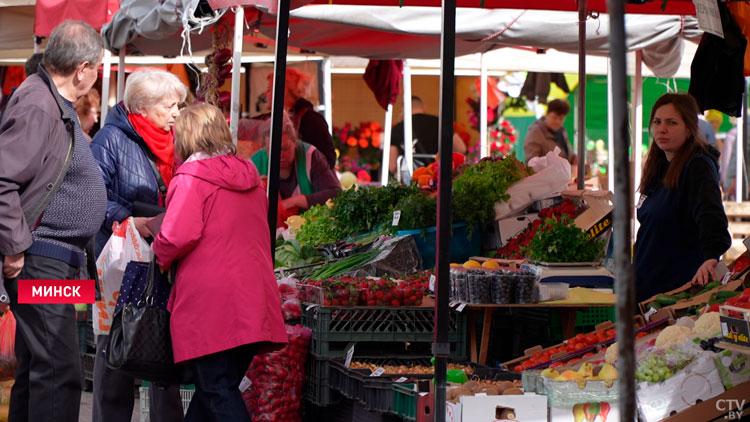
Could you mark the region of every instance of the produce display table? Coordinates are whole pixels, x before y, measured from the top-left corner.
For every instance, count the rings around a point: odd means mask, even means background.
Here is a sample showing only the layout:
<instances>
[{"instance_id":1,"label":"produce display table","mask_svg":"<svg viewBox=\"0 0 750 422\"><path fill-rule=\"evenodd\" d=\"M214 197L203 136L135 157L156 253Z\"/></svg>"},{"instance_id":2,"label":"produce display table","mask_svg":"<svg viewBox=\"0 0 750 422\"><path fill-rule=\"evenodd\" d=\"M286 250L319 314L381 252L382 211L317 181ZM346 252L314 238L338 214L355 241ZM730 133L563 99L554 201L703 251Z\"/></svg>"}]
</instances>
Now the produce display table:
<instances>
[{"instance_id":1,"label":"produce display table","mask_svg":"<svg viewBox=\"0 0 750 422\"><path fill-rule=\"evenodd\" d=\"M614 305L611 303L567 303L563 304L549 303L525 304L467 304L466 308L470 310L469 317L470 360L477 363L486 364L487 352L489 345L489 337L493 313L497 308L551 308L560 309L563 338L567 339L574 336L576 315L576 311L584 311L591 307L611 307ZM481 336L481 343L477 356L475 315L473 313L483 311L483 324Z\"/></svg>"}]
</instances>

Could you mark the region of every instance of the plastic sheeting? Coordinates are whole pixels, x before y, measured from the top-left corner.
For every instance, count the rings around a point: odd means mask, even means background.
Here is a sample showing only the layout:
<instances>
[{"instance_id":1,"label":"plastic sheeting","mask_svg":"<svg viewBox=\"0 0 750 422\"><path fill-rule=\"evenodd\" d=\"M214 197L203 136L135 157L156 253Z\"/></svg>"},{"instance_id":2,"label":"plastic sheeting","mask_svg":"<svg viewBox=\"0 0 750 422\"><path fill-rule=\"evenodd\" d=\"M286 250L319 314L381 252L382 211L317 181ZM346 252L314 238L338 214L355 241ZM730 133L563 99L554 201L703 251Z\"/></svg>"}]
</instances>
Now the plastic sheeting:
<instances>
[{"instance_id":1,"label":"plastic sheeting","mask_svg":"<svg viewBox=\"0 0 750 422\"><path fill-rule=\"evenodd\" d=\"M436 7L406 7L323 5L309 5L291 11L289 45L319 53L337 56L358 56L373 59L439 59L441 9ZM530 46L574 53L578 51L578 13L554 11L462 8L457 10L456 43L456 56L488 51L503 46ZM194 9L199 0L167 0L155 8L150 0L125 0L121 9L102 30L106 46L115 52L127 44L129 54L136 53L173 56L186 52L185 44L194 51L210 48L211 43L209 31L201 30L201 21L184 11ZM644 63L656 76L669 77L674 75L682 59L684 37L696 39L701 35L695 17L670 15L627 15L627 46L630 51L644 49ZM586 48L588 54L606 56L609 48L609 15L603 14L588 20ZM271 39L275 37L275 15L263 15L260 21L260 31ZM191 27L190 46L183 39L183 24Z\"/></svg>"},{"instance_id":2,"label":"plastic sheeting","mask_svg":"<svg viewBox=\"0 0 750 422\"><path fill-rule=\"evenodd\" d=\"M441 18L440 8L416 7L377 7L310 5L291 12L289 45L331 55L355 55L373 59L400 58L431 59L439 57ZM528 10L493 10L464 8L457 10L456 29L456 56L490 50L502 46L532 46L574 53L578 52L578 13ZM674 76L682 57L684 38L697 39L702 34L694 17L654 15L626 15L628 51L644 49L644 63L659 77ZM586 48L587 54L606 56L609 52L609 15L603 14L596 19L588 19ZM260 30L269 37L275 32L275 17L264 15Z\"/></svg>"}]
</instances>

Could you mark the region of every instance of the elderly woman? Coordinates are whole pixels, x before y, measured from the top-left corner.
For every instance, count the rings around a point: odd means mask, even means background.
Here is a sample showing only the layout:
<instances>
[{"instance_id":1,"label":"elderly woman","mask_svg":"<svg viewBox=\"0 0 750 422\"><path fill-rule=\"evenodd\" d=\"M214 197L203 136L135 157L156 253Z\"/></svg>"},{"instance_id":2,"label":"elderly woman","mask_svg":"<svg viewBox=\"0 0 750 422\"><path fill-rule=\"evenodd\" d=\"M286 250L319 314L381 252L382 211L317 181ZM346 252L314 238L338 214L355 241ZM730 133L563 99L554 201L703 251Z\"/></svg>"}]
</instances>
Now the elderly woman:
<instances>
[{"instance_id":1,"label":"elderly woman","mask_svg":"<svg viewBox=\"0 0 750 422\"><path fill-rule=\"evenodd\" d=\"M649 127L654 140L647 156L639 189L640 193L637 214L640 225L634 249L634 264L637 276L637 301L643 301L656 294L672 290L689 282L704 284L716 278L715 268L721 255L730 247L731 241L721 196L717 163L718 151L703 138L698 127L698 104L689 94L665 94L657 100L653 107Z\"/></svg>"},{"instance_id":2,"label":"elderly woman","mask_svg":"<svg viewBox=\"0 0 750 422\"><path fill-rule=\"evenodd\" d=\"M186 88L176 76L165 71L154 70L133 73L128 77L124 95L124 102L117 105L109 112L104 126L95 136L91 144L92 151L98 163L106 185L108 200L105 220L96 238L97 255L111 235L113 225L133 216L136 228L144 238L151 238L152 234L146 224L159 209L164 207L166 192L175 170L174 138L172 128L179 114L178 106L186 97ZM97 352L94 370L94 381L93 422L130 421L134 404L134 379L120 372L107 368L103 352L108 340L108 335L99 335L97 339ZM166 390L158 389L152 386L149 393L151 420L179 421L184 418L178 386L173 386Z\"/></svg>"},{"instance_id":3,"label":"elderly woman","mask_svg":"<svg viewBox=\"0 0 750 422\"><path fill-rule=\"evenodd\" d=\"M101 98L97 90L92 88L87 94L77 100L74 105L84 137L89 142L93 141L90 135L91 130L98 121Z\"/></svg>"},{"instance_id":4,"label":"elderly woman","mask_svg":"<svg viewBox=\"0 0 750 422\"><path fill-rule=\"evenodd\" d=\"M329 199L337 195L341 188L340 182L333 170L329 167L325 157L317 148L299 140L291 120L285 114L283 123L280 171L280 182L279 191L281 198L280 206L291 213L301 212L315 205L324 203ZM268 152L267 148L257 151L251 158L261 176L266 176L268 172ZM270 142L270 118L260 123L259 131L267 146Z\"/></svg>"}]
</instances>

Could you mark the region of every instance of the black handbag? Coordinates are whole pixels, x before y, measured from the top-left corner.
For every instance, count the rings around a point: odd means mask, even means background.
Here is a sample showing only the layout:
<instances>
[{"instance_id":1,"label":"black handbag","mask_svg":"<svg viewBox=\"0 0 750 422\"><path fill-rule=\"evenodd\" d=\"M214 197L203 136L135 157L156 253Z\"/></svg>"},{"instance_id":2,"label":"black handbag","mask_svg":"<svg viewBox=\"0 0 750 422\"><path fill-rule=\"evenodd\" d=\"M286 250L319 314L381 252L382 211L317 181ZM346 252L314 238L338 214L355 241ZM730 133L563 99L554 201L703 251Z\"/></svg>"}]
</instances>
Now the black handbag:
<instances>
[{"instance_id":1,"label":"black handbag","mask_svg":"<svg viewBox=\"0 0 750 422\"><path fill-rule=\"evenodd\" d=\"M107 351L107 367L122 371L133 377L160 384L191 384L191 376L186 364L174 364L170 330L170 313L166 310L165 301L156 299L168 295L171 286L153 261L149 263L141 262L129 262L124 274L136 274L134 290L140 290L139 285L144 286L140 293L130 297L114 315L109 336Z\"/></svg>"}]
</instances>

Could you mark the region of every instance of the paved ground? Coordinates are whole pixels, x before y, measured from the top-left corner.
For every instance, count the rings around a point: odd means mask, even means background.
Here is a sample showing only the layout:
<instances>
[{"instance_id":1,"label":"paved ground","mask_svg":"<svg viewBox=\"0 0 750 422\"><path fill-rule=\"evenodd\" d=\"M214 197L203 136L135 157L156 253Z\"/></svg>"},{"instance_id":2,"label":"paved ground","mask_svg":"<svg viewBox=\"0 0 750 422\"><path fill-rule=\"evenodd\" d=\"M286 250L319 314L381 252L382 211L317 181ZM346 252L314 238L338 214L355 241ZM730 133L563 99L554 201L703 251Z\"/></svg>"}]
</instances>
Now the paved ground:
<instances>
[{"instance_id":1,"label":"paved ground","mask_svg":"<svg viewBox=\"0 0 750 422\"><path fill-rule=\"evenodd\" d=\"M84 391L82 394L80 412L79 422L92 422L92 405L93 393ZM135 401L133 416L130 422L140 422L140 410L139 401L137 397Z\"/></svg>"}]
</instances>

